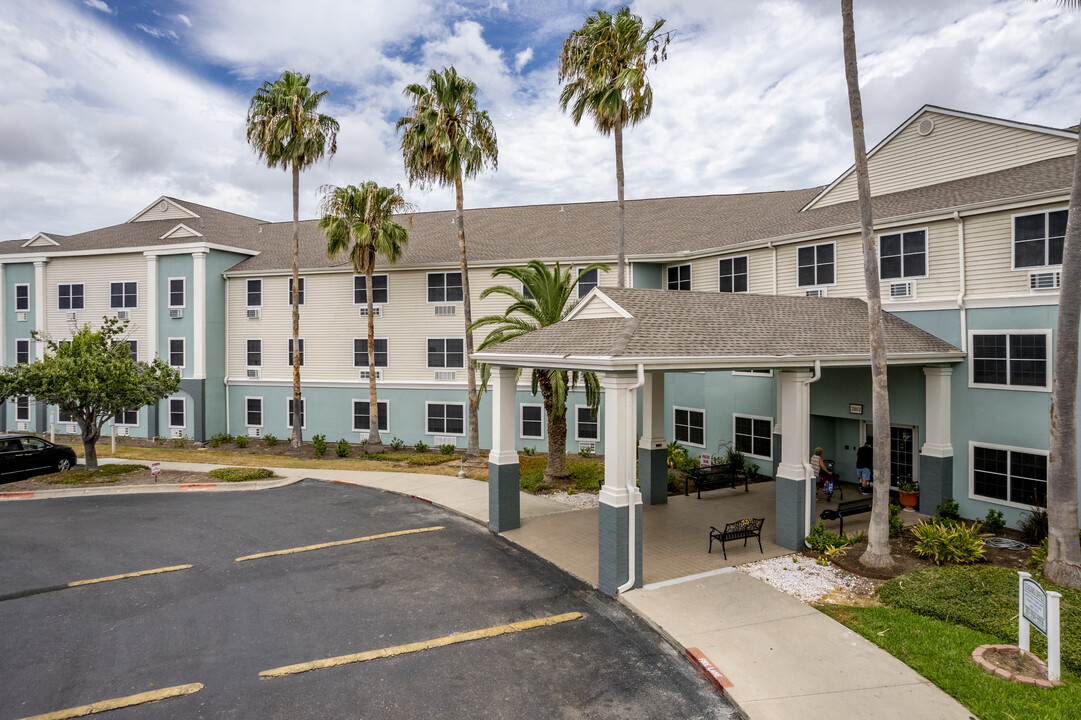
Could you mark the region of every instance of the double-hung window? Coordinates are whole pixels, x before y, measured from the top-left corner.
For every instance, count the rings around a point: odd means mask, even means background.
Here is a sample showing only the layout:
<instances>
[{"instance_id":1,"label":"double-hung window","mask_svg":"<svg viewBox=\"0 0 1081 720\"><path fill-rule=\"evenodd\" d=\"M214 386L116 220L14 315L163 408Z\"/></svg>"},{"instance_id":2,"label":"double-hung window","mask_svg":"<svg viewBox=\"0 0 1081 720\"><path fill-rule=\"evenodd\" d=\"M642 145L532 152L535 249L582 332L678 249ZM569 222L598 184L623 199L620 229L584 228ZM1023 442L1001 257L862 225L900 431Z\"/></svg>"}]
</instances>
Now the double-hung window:
<instances>
[{"instance_id":1,"label":"double-hung window","mask_svg":"<svg viewBox=\"0 0 1081 720\"><path fill-rule=\"evenodd\" d=\"M14 284L15 311L20 312L24 312L29 311L30 307L29 296L29 284Z\"/></svg>"},{"instance_id":2,"label":"double-hung window","mask_svg":"<svg viewBox=\"0 0 1081 720\"><path fill-rule=\"evenodd\" d=\"M114 419L114 424L124 426L138 426L138 409L125 409L115 414Z\"/></svg>"},{"instance_id":3,"label":"double-hung window","mask_svg":"<svg viewBox=\"0 0 1081 720\"><path fill-rule=\"evenodd\" d=\"M246 302L248 308L258 308L262 306L262 279L248 279L246 282Z\"/></svg>"},{"instance_id":4,"label":"double-hung window","mask_svg":"<svg viewBox=\"0 0 1081 720\"><path fill-rule=\"evenodd\" d=\"M138 362L138 341L133 339L126 340L126 342L130 349L131 353L132 362Z\"/></svg>"},{"instance_id":5,"label":"double-hung window","mask_svg":"<svg viewBox=\"0 0 1081 720\"><path fill-rule=\"evenodd\" d=\"M577 281L577 293L579 299L584 297L594 288L598 286L599 282L599 270L596 268L580 274Z\"/></svg>"},{"instance_id":6,"label":"double-hung window","mask_svg":"<svg viewBox=\"0 0 1081 720\"><path fill-rule=\"evenodd\" d=\"M262 363L262 343L261 339L248 339L246 342L246 363L247 367L261 367Z\"/></svg>"},{"instance_id":7,"label":"double-hung window","mask_svg":"<svg viewBox=\"0 0 1081 720\"><path fill-rule=\"evenodd\" d=\"M30 364L30 339L16 339L15 344L16 351L15 353L16 364Z\"/></svg>"},{"instance_id":8,"label":"double-hung window","mask_svg":"<svg viewBox=\"0 0 1081 720\"><path fill-rule=\"evenodd\" d=\"M137 282L110 282L110 309L125 309L137 307Z\"/></svg>"},{"instance_id":9,"label":"double-hung window","mask_svg":"<svg viewBox=\"0 0 1081 720\"><path fill-rule=\"evenodd\" d=\"M353 430L359 432L368 432L370 429L370 401L366 400L353 400ZM381 431L389 431L389 409L387 401L377 401L378 417L378 429Z\"/></svg>"},{"instance_id":10,"label":"double-hung window","mask_svg":"<svg viewBox=\"0 0 1081 720\"><path fill-rule=\"evenodd\" d=\"M453 302L463 301L462 272L434 272L427 275L427 301L432 303Z\"/></svg>"},{"instance_id":11,"label":"double-hung window","mask_svg":"<svg viewBox=\"0 0 1081 720\"><path fill-rule=\"evenodd\" d=\"M1005 446L983 445L972 443L970 447L972 474L972 493L975 497L1002 501L1028 507L1046 507L1047 499L1048 456L1046 452Z\"/></svg>"},{"instance_id":12,"label":"double-hung window","mask_svg":"<svg viewBox=\"0 0 1081 720\"><path fill-rule=\"evenodd\" d=\"M368 367L368 347L367 338L358 338L353 340L354 348L354 367L364 368ZM382 368L388 367L388 342L386 338L375 338L374 343L374 352L375 366Z\"/></svg>"},{"instance_id":13,"label":"double-hung window","mask_svg":"<svg viewBox=\"0 0 1081 720\"><path fill-rule=\"evenodd\" d=\"M434 435L464 435L464 404L458 403L436 403L428 402L426 406L426 420L427 434Z\"/></svg>"},{"instance_id":14,"label":"double-hung window","mask_svg":"<svg viewBox=\"0 0 1081 720\"><path fill-rule=\"evenodd\" d=\"M691 290L691 264L685 264L681 265L667 267L667 290L683 290L687 291Z\"/></svg>"},{"instance_id":15,"label":"double-hung window","mask_svg":"<svg viewBox=\"0 0 1081 720\"><path fill-rule=\"evenodd\" d=\"M185 367L185 338L169 338L169 365L173 367L180 368Z\"/></svg>"},{"instance_id":16,"label":"double-hung window","mask_svg":"<svg viewBox=\"0 0 1081 720\"><path fill-rule=\"evenodd\" d=\"M427 342L427 362L429 368L464 368L464 361L465 355L463 338L430 338Z\"/></svg>"},{"instance_id":17,"label":"double-hung window","mask_svg":"<svg viewBox=\"0 0 1081 720\"><path fill-rule=\"evenodd\" d=\"M748 292L748 255L729 258L723 258L719 260L719 275L718 288L720 292Z\"/></svg>"},{"instance_id":18,"label":"double-hung window","mask_svg":"<svg viewBox=\"0 0 1081 720\"><path fill-rule=\"evenodd\" d=\"M186 303L185 278L169 278L168 282L169 290L169 308L184 308Z\"/></svg>"},{"instance_id":19,"label":"double-hung window","mask_svg":"<svg viewBox=\"0 0 1081 720\"><path fill-rule=\"evenodd\" d=\"M294 342L293 338L288 338L288 350L287 365L291 368L293 364L294 348ZM303 338L299 338L298 348L299 360L299 364L302 368L304 365L304 360L305 342Z\"/></svg>"},{"instance_id":20,"label":"double-hung window","mask_svg":"<svg viewBox=\"0 0 1081 720\"><path fill-rule=\"evenodd\" d=\"M589 406L575 406L576 432L576 440L581 441L594 441L599 439L599 428L598 415L594 415Z\"/></svg>"},{"instance_id":21,"label":"double-hung window","mask_svg":"<svg viewBox=\"0 0 1081 720\"><path fill-rule=\"evenodd\" d=\"M186 424L186 403L184 398L169 398L169 428L184 428Z\"/></svg>"},{"instance_id":22,"label":"double-hung window","mask_svg":"<svg viewBox=\"0 0 1081 720\"><path fill-rule=\"evenodd\" d=\"M764 459L772 459L772 419L761 417L734 415L734 441L735 449L746 455Z\"/></svg>"},{"instance_id":23,"label":"double-hung window","mask_svg":"<svg viewBox=\"0 0 1081 720\"><path fill-rule=\"evenodd\" d=\"M294 420L294 398L291 397L287 399L287 427L291 429L293 428ZM306 428L306 420L305 413L306 399L301 397L299 418L301 430L302 429Z\"/></svg>"},{"instance_id":24,"label":"double-hung window","mask_svg":"<svg viewBox=\"0 0 1081 720\"><path fill-rule=\"evenodd\" d=\"M1023 268L1061 265L1067 217L1067 210L1061 210L1014 216L1013 258L1015 268Z\"/></svg>"},{"instance_id":25,"label":"double-hung window","mask_svg":"<svg viewBox=\"0 0 1081 720\"><path fill-rule=\"evenodd\" d=\"M372 280L373 294L372 298L373 304L384 304L388 303L388 275L384 274L374 275ZM363 305L367 305L366 277L362 275L356 275L354 278L354 304Z\"/></svg>"},{"instance_id":26,"label":"double-hung window","mask_svg":"<svg viewBox=\"0 0 1081 720\"><path fill-rule=\"evenodd\" d=\"M674 437L676 441L704 448L705 443L704 436L704 410L673 407Z\"/></svg>"},{"instance_id":27,"label":"double-hung window","mask_svg":"<svg viewBox=\"0 0 1081 720\"><path fill-rule=\"evenodd\" d=\"M298 292L297 302L299 306L303 306L305 303L305 277L300 277L297 284ZM288 302L289 306L293 305L294 298L293 291L293 280L290 276L288 279Z\"/></svg>"},{"instance_id":28,"label":"double-hung window","mask_svg":"<svg viewBox=\"0 0 1081 720\"><path fill-rule=\"evenodd\" d=\"M80 283L75 284L62 284L58 285L58 310L80 310L84 309L84 286Z\"/></svg>"},{"instance_id":29,"label":"double-hung window","mask_svg":"<svg viewBox=\"0 0 1081 720\"><path fill-rule=\"evenodd\" d=\"M263 401L262 397L245 397L245 419L247 427L261 427L263 424Z\"/></svg>"},{"instance_id":30,"label":"double-hung window","mask_svg":"<svg viewBox=\"0 0 1081 720\"><path fill-rule=\"evenodd\" d=\"M16 421L30 421L30 400L29 396L20 396L15 398L16 410Z\"/></svg>"},{"instance_id":31,"label":"double-hung window","mask_svg":"<svg viewBox=\"0 0 1081 720\"><path fill-rule=\"evenodd\" d=\"M539 404L521 404L520 435L523 439L544 439L543 424L543 406Z\"/></svg>"},{"instance_id":32,"label":"double-hung window","mask_svg":"<svg viewBox=\"0 0 1081 720\"><path fill-rule=\"evenodd\" d=\"M835 284L835 244L831 242L815 245L804 246L797 249L797 265L798 287L811 287Z\"/></svg>"},{"instance_id":33,"label":"double-hung window","mask_svg":"<svg viewBox=\"0 0 1081 720\"><path fill-rule=\"evenodd\" d=\"M977 385L1050 390L1051 379L1049 349L1050 343L1050 331L973 333L971 339L971 384Z\"/></svg>"},{"instance_id":34,"label":"double-hung window","mask_svg":"<svg viewBox=\"0 0 1081 720\"><path fill-rule=\"evenodd\" d=\"M916 230L880 235L879 240L880 279L885 280L918 278L927 277L927 230Z\"/></svg>"}]
</instances>

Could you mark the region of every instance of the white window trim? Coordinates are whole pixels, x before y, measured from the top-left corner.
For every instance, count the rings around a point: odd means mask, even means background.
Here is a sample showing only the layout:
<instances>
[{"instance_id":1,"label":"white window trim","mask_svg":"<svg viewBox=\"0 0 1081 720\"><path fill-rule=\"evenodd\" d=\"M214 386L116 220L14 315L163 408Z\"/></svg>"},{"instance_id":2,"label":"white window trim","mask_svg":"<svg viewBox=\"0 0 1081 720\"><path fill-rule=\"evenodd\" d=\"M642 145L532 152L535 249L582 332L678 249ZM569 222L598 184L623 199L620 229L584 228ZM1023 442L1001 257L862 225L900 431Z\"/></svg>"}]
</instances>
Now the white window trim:
<instances>
[{"instance_id":1,"label":"white window trim","mask_svg":"<svg viewBox=\"0 0 1081 720\"><path fill-rule=\"evenodd\" d=\"M31 338L15 338L15 356L16 364L18 364L19 347L19 343L25 342L27 349L27 365L33 361L33 354L31 342Z\"/></svg>"},{"instance_id":2,"label":"white window trim","mask_svg":"<svg viewBox=\"0 0 1081 720\"><path fill-rule=\"evenodd\" d=\"M302 394L301 399L301 413L303 421L301 426L301 430L307 429L306 421L308 416L306 410L306 399ZM295 399L291 396L286 398L285 399L285 421L286 419L285 427L291 431L293 426L289 424L289 403Z\"/></svg>"},{"instance_id":3,"label":"white window trim","mask_svg":"<svg viewBox=\"0 0 1081 720\"><path fill-rule=\"evenodd\" d=\"M446 336L448 337L425 337L424 351L426 364L426 369L438 371L445 370L464 370L468 365L468 359L466 350L465 337ZM461 340L463 345L463 365L451 367L445 366L431 366L428 349L428 342L431 340L451 340L449 339ZM444 357L446 354L446 347L444 343ZM389 343L388 345L388 365L389 363Z\"/></svg>"},{"instance_id":4,"label":"white window trim","mask_svg":"<svg viewBox=\"0 0 1081 720\"><path fill-rule=\"evenodd\" d=\"M545 429L546 423L546 419L543 404L539 403L521 403L519 406L519 438L531 440L544 440L546 435ZM524 433L524 418L522 409L528 407L536 407L541 409L541 434L538 436L526 436Z\"/></svg>"},{"instance_id":5,"label":"white window trim","mask_svg":"<svg viewBox=\"0 0 1081 720\"><path fill-rule=\"evenodd\" d=\"M186 278L184 277L171 277L167 279L166 289L169 302L168 307L169 309L186 308L187 289ZM176 305L172 304L172 282L178 279L182 285L182 290L184 299L184 303L180 305Z\"/></svg>"},{"instance_id":6,"label":"white window trim","mask_svg":"<svg viewBox=\"0 0 1081 720\"><path fill-rule=\"evenodd\" d=\"M354 432L362 433L371 432L367 429L361 429L356 427L356 422L355 403L360 402L366 402L370 404L370 398L352 398L350 406L351 420L352 428ZM376 404L382 404L386 406L386 420L387 430L378 429L378 433L389 432L390 401L385 399L379 399ZM380 422L383 422L383 414L380 414ZM427 423L427 416L424 421ZM370 422L370 412L369 414L369 424Z\"/></svg>"},{"instance_id":7,"label":"white window trim","mask_svg":"<svg viewBox=\"0 0 1081 720\"><path fill-rule=\"evenodd\" d=\"M247 368L254 369L263 367L264 362L264 352L263 343L261 338L246 338L244 342L245 366ZM249 358L248 343L254 341L258 341L260 344L260 365L251 365L248 361Z\"/></svg>"},{"instance_id":8,"label":"white window trim","mask_svg":"<svg viewBox=\"0 0 1081 720\"><path fill-rule=\"evenodd\" d=\"M983 389L996 389L1029 392L1050 392L1053 384L1053 370L1054 348L1052 344L1052 330L1048 329L1020 329L1002 330L997 329L993 330L970 330L968 340L969 356L966 361L968 365L968 383L970 388ZM1003 384L977 383L974 379L974 371L975 359L972 354L973 340L976 335L1011 335L1011 334L1034 335L1044 335L1047 339L1046 345L1047 351L1047 369L1045 386L1027 386ZM1009 355L1007 361L1007 376L1009 367ZM1007 339L1007 350L1009 354L1009 343Z\"/></svg>"},{"instance_id":9,"label":"white window trim","mask_svg":"<svg viewBox=\"0 0 1081 720\"><path fill-rule=\"evenodd\" d=\"M387 302L378 302L373 300L373 306L379 306L388 305L390 302L390 295L389 290L390 286L388 273L377 273L373 275L373 285L376 277L387 277ZM361 274L354 274L353 295L353 304L359 307L367 307L367 301L360 303L356 302L356 278L366 278L366 276ZM365 291L367 294L368 290L366 287ZM427 286L424 290L427 291Z\"/></svg>"},{"instance_id":10,"label":"white window trim","mask_svg":"<svg viewBox=\"0 0 1081 720\"><path fill-rule=\"evenodd\" d=\"M265 404L263 396L245 396L244 398L243 413L244 427L264 427L265 421ZM260 423L257 425L248 424L248 401L257 399L260 403Z\"/></svg>"},{"instance_id":11,"label":"white window trim","mask_svg":"<svg viewBox=\"0 0 1081 720\"><path fill-rule=\"evenodd\" d=\"M247 278L244 285L245 301L245 305L247 309L254 309L261 308L263 304L263 288L264 286L262 278ZM260 305L252 305L248 304L248 296L250 295L249 284L253 282L259 282L259 289Z\"/></svg>"},{"instance_id":12,"label":"white window trim","mask_svg":"<svg viewBox=\"0 0 1081 720\"><path fill-rule=\"evenodd\" d=\"M298 304L299 307L304 307L306 304L307 290L306 277L302 275L298 277L298 289L300 289L301 300ZM292 274L286 277L286 291L287 307L292 307L292 304L290 296L290 291L292 283Z\"/></svg>"},{"instance_id":13,"label":"white window trim","mask_svg":"<svg viewBox=\"0 0 1081 720\"><path fill-rule=\"evenodd\" d=\"M115 416L123 413L126 411L121 411L121 413L114 414L113 423L115 425L118 427L137 427L139 424L139 410L137 407L134 411L136 416L136 423L119 423L115 422Z\"/></svg>"},{"instance_id":14,"label":"white window trim","mask_svg":"<svg viewBox=\"0 0 1081 720\"><path fill-rule=\"evenodd\" d=\"M126 310L131 311L139 308L138 300L139 296L139 280L129 280L115 281L109 280L109 309L113 311L120 310ZM115 307L112 304L112 284L126 284L134 282L136 286L135 291L135 305L131 306ZM85 304L85 287L84 289L84 306ZM122 296L127 294L122 292Z\"/></svg>"},{"instance_id":15,"label":"white window trim","mask_svg":"<svg viewBox=\"0 0 1081 720\"><path fill-rule=\"evenodd\" d=\"M727 256L718 258L717 271L717 292L728 292L720 290L720 280L721 276L720 269L720 263L726 260L731 260L733 261L740 258L745 258L747 262L747 289L742 291L731 290L732 294L750 293L750 269L749 254L739 255ZM735 273L733 273L733 278L735 277Z\"/></svg>"},{"instance_id":16,"label":"white window trim","mask_svg":"<svg viewBox=\"0 0 1081 720\"><path fill-rule=\"evenodd\" d=\"M677 406L673 405L671 409L672 410L673 432L673 439L682 444L693 447L705 448L706 428L706 413L704 408L696 408L681 406ZM676 440L675 419L675 414L677 410L702 413L702 423L703 443L699 444L690 442L689 440Z\"/></svg>"},{"instance_id":17,"label":"white window trim","mask_svg":"<svg viewBox=\"0 0 1081 720\"><path fill-rule=\"evenodd\" d=\"M433 305L440 305L464 303L464 277L462 286L463 296L463 300L448 300L436 301L430 300L428 294L429 286L428 278L433 275L444 275L444 280L443 287L445 296L446 292L446 280L445 276L448 274L461 274L461 270L449 270L447 271L432 271L426 273L425 280L424 292L426 304ZM389 282L388 284L388 300L389 298Z\"/></svg>"},{"instance_id":18,"label":"white window trim","mask_svg":"<svg viewBox=\"0 0 1081 720\"><path fill-rule=\"evenodd\" d=\"M166 346L168 358L168 363L170 367L182 369L186 369L186 338L182 337L168 337ZM172 342L175 340L179 340L182 344L183 349L182 352L184 362L180 365L172 365Z\"/></svg>"},{"instance_id":19,"label":"white window trim","mask_svg":"<svg viewBox=\"0 0 1081 720\"><path fill-rule=\"evenodd\" d=\"M795 247L795 253L796 289L810 289L830 287L837 285L838 269L838 262L837 245L836 241L830 241L826 242L817 242L800 245ZM799 250L806 247L819 247L817 246L830 245L834 247L834 258L833 262L834 268L834 281L831 283L816 283L812 285L801 285L799 282ZM816 281L817 279L817 270L816 272Z\"/></svg>"},{"instance_id":20,"label":"white window trim","mask_svg":"<svg viewBox=\"0 0 1081 720\"><path fill-rule=\"evenodd\" d=\"M881 232L876 235L878 272L880 281L887 283L899 283L930 278L931 261L930 254L930 227L921 228L911 228L900 230L893 230L885 232ZM925 247L924 253L925 257L925 271L924 275L904 276L886 279L882 277L881 268L882 251L881 238L885 235L904 235L905 233L922 231L924 233ZM903 272L903 236L902 238L902 274Z\"/></svg>"},{"instance_id":21,"label":"white window trim","mask_svg":"<svg viewBox=\"0 0 1081 720\"><path fill-rule=\"evenodd\" d=\"M734 370L730 372L734 376L743 376L763 378L767 377L772 378L774 374L773 368L757 371L738 371Z\"/></svg>"},{"instance_id":22,"label":"white window trim","mask_svg":"<svg viewBox=\"0 0 1081 720\"><path fill-rule=\"evenodd\" d=\"M1043 456L1048 458L1048 472L1049 476L1047 481L1048 489L1050 489L1050 478L1049 451L1022 447L1005 445L987 442L969 441L968 472L968 494L970 499L988 503L1026 510L1032 510L1032 505L997 499L986 496L974 494L974 450L976 446L997 450L1002 450Z\"/></svg>"},{"instance_id":23,"label":"white window trim","mask_svg":"<svg viewBox=\"0 0 1081 720\"><path fill-rule=\"evenodd\" d=\"M575 441L580 442L599 442L603 439L602 411L599 407L595 421L597 425L597 436L593 438L583 438L579 436L579 423L578 412L579 408L584 408L589 409L589 405L574 405L574 423Z\"/></svg>"},{"instance_id":24,"label":"white window trim","mask_svg":"<svg viewBox=\"0 0 1081 720\"><path fill-rule=\"evenodd\" d=\"M770 446L770 456L765 456L758 455L748 452L743 452L743 456L768 461L773 459L772 453L773 449L773 438L774 418L766 416L758 416L742 413L733 413L732 422L732 437L733 447L735 447L736 431L736 421L737 417L753 420L759 420L768 421L770 425L770 434L769 438ZM754 437L752 432L752 439Z\"/></svg>"},{"instance_id":25,"label":"white window trim","mask_svg":"<svg viewBox=\"0 0 1081 720\"><path fill-rule=\"evenodd\" d=\"M688 275L688 279L692 286L687 290L693 290L693 268L692 263L688 262L674 265L668 265L665 269L665 290L672 290L668 276L669 270L685 267L689 268ZM598 275L598 281L599 279L599 273Z\"/></svg>"},{"instance_id":26,"label":"white window trim","mask_svg":"<svg viewBox=\"0 0 1081 720\"><path fill-rule=\"evenodd\" d=\"M187 417L186 410L186 398L182 397L174 397L176 396L168 398L167 410L169 426L170 429L182 429L186 428L186 421ZM173 414L172 405L173 401L179 401L182 403L184 419L185 424L180 426L172 424L172 418Z\"/></svg>"},{"instance_id":27,"label":"white window trim","mask_svg":"<svg viewBox=\"0 0 1081 720\"><path fill-rule=\"evenodd\" d=\"M468 416L466 413L465 403L453 402L431 401L426 401L425 405L424 434L428 436L447 435L445 436L465 437L468 424ZM463 416L463 433L442 432L434 433L428 431L429 409L430 405L438 405L449 406L454 405L462 408Z\"/></svg>"},{"instance_id":28,"label":"white window trim","mask_svg":"<svg viewBox=\"0 0 1081 720\"><path fill-rule=\"evenodd\" d=\"M29 312L31 309L32 302L29 283L15 283L13 286L13 308L15 312ZM21 310L18 306L18 288L23 287L27 288L27 307Z\"/></svg>"},{"instance_id":29,"label":"white window trim","mask_svg":"<svg viewBox=\"0 0 1081 720\"><path fill-rule=\"evenodd\" d=\"M31 403L29 396L16 396L12 398L15 405L15 416L16 422L30 422L32 414ZM25 409L26 411L26 416L22 418L21 414L22 408L19 401L24 398L26 399Z\"/></svg>"},{"instance_id":30,"label":"white window trim","mask_svg":"<svg viewBox=\"0 0 1081 720\"><path fill-rule=\"evenodd\" d=\"M1016 218L1021 217L1026 217L1041 214L1045 215L1045 232L1049 230L1049 220L1048 215L1053 212L1068 211L1068 206L1049 208L1042 211L1030 211L1011 214L1010 219L1011 240L1009 250L1011 261L1011 271L1022 272L1038 272L1044 269L1051 270L1056 268L1061 269L1062 264L1049 264L1020 267L1016 266L1016 255L1015 251L1016 239ZM1047 248L1045 246L1045 258Z\"/></svg>"},{"instance_id":31,"label":"white window trim","mask_svg":"<svg viewBox=\"0 0 1081 720\"><path fill-rule=\"evenodd\" d=\"M300 367L305 367L305 361L307 353L307 346L304 338L300 336L298 344L301 349ZM292 336L291 338L286 338L286 351L289 361L287 367L292 368L292 354L289 350L289 345L293 340Z\"/></svg>"},{"instance_id":32,"label":"white window trim","mask_svg":"<svg viewBox=\"0 0 1081 720\"><path fill-rule=\"evenodd\" d=\"M353 367L360 369L368 369L369 365L366 359L363 365L356 365L356 341L367 341L367 337L362 338L354 338L350 350L353 357ZM387 364L383 366L376 364L376 369L388 369L390 365L391 345L388 337L374 337L376 343L381 340L385 341L387 346ZM427 357L427 343L425 343L425 353Z\"/></svg>"},{"instance_id":33,"label":"white window trim","mask_svg":"<svg viewBox=\"0 0 1081 720\"><path fill-rule=\"evenodd\" d=\"M57 283L57 310L60 312L75 312L86 309L86 294L85 283L77 282L66 282L64 283ZM76 286L80 286L83 288L82 295L83 307L79 308L60 308L60 297L59 288L63 286L67 286L71 287ZM69 302L70 300L70 290L69 292Z\"/></svg>"},{"instance_id":34,"label":"white window trim","mask_svg":"<svg viewBox=\"0 0 1081 720\"><path fill-rule=\"evenodd\" d=\"M138 362L139 352L139 343L137 339L129 338L123 341L129 346L129 350L133 350L133 362ZM185 350L186 353L186 347Z\"/></svg>"}]
</instances>

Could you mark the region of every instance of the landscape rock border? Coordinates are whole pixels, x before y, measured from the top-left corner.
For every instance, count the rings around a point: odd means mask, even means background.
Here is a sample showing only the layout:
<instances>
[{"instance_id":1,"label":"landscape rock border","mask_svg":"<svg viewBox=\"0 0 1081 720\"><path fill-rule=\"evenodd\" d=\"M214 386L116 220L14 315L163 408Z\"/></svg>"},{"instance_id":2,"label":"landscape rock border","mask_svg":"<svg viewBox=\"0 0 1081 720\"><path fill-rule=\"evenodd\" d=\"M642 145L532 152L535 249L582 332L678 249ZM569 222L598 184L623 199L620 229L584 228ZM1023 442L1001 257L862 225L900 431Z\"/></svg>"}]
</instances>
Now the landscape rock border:
<instances>
[{"instance_id":1,"label":"landscape rock border","mask_svg":"<svg viewBox=\"0 0 1081 720\"><path fill-rule=\"evenodd\" d=\"M1048 689L1062 684L1062 681L1051 681L1047 679L1047 665L1034 654L1028 651L1022 651L1018 646L1010 645L982 645L972 652L972 659L987 672L1007 680L1029 684ZM1037 666L1039 670L1043 673L1043 677L1033 677L1022 675L1018 675L1008 670L998 667L985 658L985 653L992 652L1007 652L1022 653Z\"/></svg>"}]
</instances>

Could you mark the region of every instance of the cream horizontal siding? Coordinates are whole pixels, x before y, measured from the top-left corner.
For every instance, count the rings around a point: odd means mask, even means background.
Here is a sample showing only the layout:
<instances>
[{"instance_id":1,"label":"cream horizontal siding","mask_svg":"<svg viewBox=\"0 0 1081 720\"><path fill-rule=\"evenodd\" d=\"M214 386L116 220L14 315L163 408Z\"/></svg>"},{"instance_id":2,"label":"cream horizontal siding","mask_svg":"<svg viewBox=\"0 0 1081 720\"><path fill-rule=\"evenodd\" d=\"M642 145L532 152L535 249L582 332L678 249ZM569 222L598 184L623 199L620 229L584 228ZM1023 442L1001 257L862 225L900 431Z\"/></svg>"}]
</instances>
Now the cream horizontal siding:
<instances>
[{"instance_id":1,"label":"cream horizontal siding","mask_svg":"<svg viewBox=\"0 0 1081 720\"><path fill-rule=\"evenodd\" d=\"M193 216L178 207L172 203L163 201L156 204L137 217L133 219L133 222L143 222L159 220L168 220L189 221L193 220Z\"/></svg>"},{"instance_id":2,"label":"cream horizontal siding","mask_svg":"<svg viewBox=\"0 0 1081 720\"><path fill-rule=\"evenodd\" d=\"M1018 215L1064 209L1062 203L1016 211L1004 211L965 218L966 293L968 297L993 297L1006 295L1047 294L1039 291L1029 291L1029 273L1040 272L1043 268L1012 269L1013 251L1013 216ZM1061 267L1055 266L1045 270L1057 271Z\"/></svg>"},{"instance_id":3,"label":"cream horizontal siding","mask_svg":"<svg viewBox=\"0 0 1081 720\"><path fill-rule=\"evenodd\" d=\"M958 234L956 221L950 220L927 224L919 224L877 232L875 237L911 230L927 230L927 258L928 276L924 278L908 279L880 280L881 296L888 302L890 295L890 287L891 283L910 282L914 285L914 298L904 298L905 301L916 300L920 301L955 300L959 290Z\"/></svg>"},{"instance_id":4,"label":"cream horizontal siding","mask_svg":"<svg viewBox=\"0 0 1081 720\"><path fill-rule=\"evenodd\" d=\"M872 195L881 195L987 173L1075 153L1077 141L1051 135L1035 130L1006 126L995 123L930 112L925 114L904 129L868 159ZM815 204L821 206L851 201L857 198L854 173L848 176ZM920 136L917 130L920 119L931 118L935 125L930 135Z\"/></svg>"},{"instance_id":5,"label":"cream horizontal siding","mask_svg":"<svg viewBox=\"0 0 1081 720\"><path fill-rule=\"evenodd\" d=\"M805 243L778 246L778 265L777 295L805 295L808 288L798 286L797 269L797 248L809 245L817 245L830 242L835 244L835 284L825 286L827 296L836 297L865 297L866 293L863 272L863 262L860 238L858 234L848 234L831 239Z\"/></svg>"},{"instance_id":6,"label":"cream horizontal siding","mask_svg":"<svg viewBox=\"0 0 1081 720\"><path fill-rule=\"evenodd\" d=\"M50 340L70 337L73 330L88 323L95 328L101 327L103 316L115 317L117 310L110 308L110 282L138 282L137 308L129 308L130 316L127 332L129 338L138 341L138 358L143 361L148 360L147 317L147 261L141 253L117 255L74 257L60 257L49 260L44 269L45 295L45 331ZM84 309L76 311L76 323L70 323L66 317L68 310L58 310L58 288L59 284L82 284L84 288Z\"/></svg>"}]
</instances>

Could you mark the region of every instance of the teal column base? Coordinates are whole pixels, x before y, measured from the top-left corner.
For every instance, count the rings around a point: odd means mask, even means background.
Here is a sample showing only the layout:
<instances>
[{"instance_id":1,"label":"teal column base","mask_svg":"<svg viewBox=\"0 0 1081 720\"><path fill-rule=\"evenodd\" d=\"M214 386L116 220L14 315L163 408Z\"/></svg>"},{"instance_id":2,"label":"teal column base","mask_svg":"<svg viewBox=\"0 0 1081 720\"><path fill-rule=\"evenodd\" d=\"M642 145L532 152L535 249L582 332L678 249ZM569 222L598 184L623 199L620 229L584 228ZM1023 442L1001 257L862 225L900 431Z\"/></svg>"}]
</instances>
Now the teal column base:
<instances>
[{"instance_id":1,"label":"teal column base","mask_svg":"<svg viewBox=\"0 0 1081 720\"><path fill-rule=\"evenodd\" d=\"M611 506L601 501L599 508L599 538L598 587L601 592L613 597L618 595L618 588L628 581L628 525L630 508ZM633 508L635 515L635 588L642 587L642 504L636 504Z\"/></svg>"},{"instance_id":2,"label":"teal column base","mask_svg":"<svg viewBox=\"0 0 1081 720\"><path fill-rule=\"evenodd\" d=\"M806 535L804 528L804 516L806 504L806 481L775 477L776 490L775 511L777 525L776 530L776 544L790 550L798 551L803 549Z\"/></svg>"},{"instance_id":3,"label":"teal column base","mask_svg":"<svg viewBox=\"0 0 1081 720\"><path fill-rule=\"evenodd\" d=\"M643 503L647 505L667 504L668 494L668 482L667 449L650 449L638 448L638 470L639 488L643 498Z\"/></svg>"},{"instance_id":4,"label":"teal column base","mask_svg":"<svg viewBox=\"0 0 1081 720\"><path fill-rule=\"evenodd\" d=\"M489 514L488 527L495 534L519 528L521 524L520 513L520 468L517 463L503 465L489 464Z\"/></svg>"}]
</instances>

